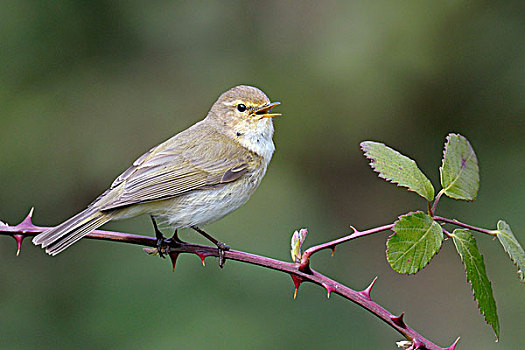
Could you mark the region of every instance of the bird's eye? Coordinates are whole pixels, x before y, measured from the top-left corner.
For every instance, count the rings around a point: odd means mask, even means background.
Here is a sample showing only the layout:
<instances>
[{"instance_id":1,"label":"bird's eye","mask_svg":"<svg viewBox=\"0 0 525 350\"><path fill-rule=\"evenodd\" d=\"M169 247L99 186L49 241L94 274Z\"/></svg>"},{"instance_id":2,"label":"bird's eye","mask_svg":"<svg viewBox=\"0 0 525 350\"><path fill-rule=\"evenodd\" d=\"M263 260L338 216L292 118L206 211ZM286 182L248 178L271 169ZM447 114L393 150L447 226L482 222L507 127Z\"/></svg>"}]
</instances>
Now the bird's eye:
<instances>
[{"instance_id":1,"label":"bird's eye","mask_svg":"<svg viewBox=\"0 0 525 350\"><path fill-rule=\"evenodd\" d=\"M237 104L237 109L239 112L243 112L246 111L247 107L243 104L239 104L238 106Z\"/></svg>"}]
</instances>

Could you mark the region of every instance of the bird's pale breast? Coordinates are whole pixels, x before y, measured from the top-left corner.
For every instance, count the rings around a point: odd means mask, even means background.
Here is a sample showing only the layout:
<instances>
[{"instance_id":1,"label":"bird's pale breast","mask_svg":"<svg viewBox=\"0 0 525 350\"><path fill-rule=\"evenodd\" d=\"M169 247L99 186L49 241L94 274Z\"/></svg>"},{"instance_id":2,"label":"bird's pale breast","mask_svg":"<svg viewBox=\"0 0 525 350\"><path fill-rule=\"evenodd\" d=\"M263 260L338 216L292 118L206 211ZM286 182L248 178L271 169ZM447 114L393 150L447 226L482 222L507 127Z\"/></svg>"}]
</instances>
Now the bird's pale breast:
<instances>
[{"instance_id":1,"label":"bird's pale breast","mask_svg":"<svg viewBox=\"0 0 525 350\"><path fill-rule=\"evenodd\" d=\"M264 164L256 170L248 172L234 182L215 187L192 191L181 196L164 200L144 203L119 210L116 219L124 219L147 213L156 217L161 225L170 227L174 229L201 225L205 225L220 219L245 204L260 184L266 170L268 164Z\"/></svg>"},{"instance_id":2,"label":"bird's pale breast","mask_svg":"<svg viewBox=\"0 0 525 350\"><path fill-rule=\"evenodd\" d=\"M167 200L165 206L159 210L157 215L161 222L173 228L178 228L187 227L195 225L205 225L220 219L246 203L259 185L266 170L266 165L263 169L259 169L254 173L246 173L243 177L232 183L228 183L217 187L194 191L179 197Z\"/></svg>"}]
</instances>

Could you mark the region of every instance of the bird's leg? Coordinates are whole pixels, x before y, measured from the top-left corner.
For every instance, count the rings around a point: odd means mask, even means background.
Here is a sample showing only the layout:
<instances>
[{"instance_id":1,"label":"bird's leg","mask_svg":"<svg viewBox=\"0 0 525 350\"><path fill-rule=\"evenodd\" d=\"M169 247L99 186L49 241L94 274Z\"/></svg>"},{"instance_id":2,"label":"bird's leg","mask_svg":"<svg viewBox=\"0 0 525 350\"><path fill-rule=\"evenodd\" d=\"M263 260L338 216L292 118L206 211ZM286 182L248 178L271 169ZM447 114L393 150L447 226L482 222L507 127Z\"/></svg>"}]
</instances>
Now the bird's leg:
<instances>
[{"instance_id":1,"label":"bird's leg","mask_svg":"<svg viewBox=\"0 0 525 350\"><path fill-rule=\"evenodd\" d=\"M153 224L157 241L156 243L156 247L160 257L165 258L164 253L168 247L169 246L166 241L166 239L163 234L159 229L156 221L154 217L155 216L150 216ZM176 231L175 234L176 236Z\"/></svg>"},{"instance_id":2,"label":"bird's leg","mask_svg":"<svg viewBox=\"0 0 525 350\"><path fill-rule=\"evenodd\" d=\"M222 268L224 265L225 260L224 256L224 252L229 250L230 248L228 245L215 239L215 238L208 234L197 226L191 226L192 230L193 229L217 246L218 250L219 260L219 266Z\"/></svg>"}]
</instances>

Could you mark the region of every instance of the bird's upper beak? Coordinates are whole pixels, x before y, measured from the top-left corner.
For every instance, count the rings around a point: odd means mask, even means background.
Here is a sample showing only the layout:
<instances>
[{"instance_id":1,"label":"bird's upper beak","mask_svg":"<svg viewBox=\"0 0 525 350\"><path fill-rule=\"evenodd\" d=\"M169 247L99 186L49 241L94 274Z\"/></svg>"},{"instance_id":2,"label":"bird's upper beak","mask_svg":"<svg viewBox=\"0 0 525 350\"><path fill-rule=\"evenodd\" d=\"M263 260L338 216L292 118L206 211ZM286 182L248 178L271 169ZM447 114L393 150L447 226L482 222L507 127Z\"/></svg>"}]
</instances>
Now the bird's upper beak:
<instances>
[{"instance_id":1,"label":"bird's upper beak","mask_svg":"<svg viewBox=\"0 0 525 350\"><path fill-rule=\"evenodd\" d=\"M269 113L272 108L280 104L280 102L273 102L261 107L255 111L255 115L259 116L259 119L266 118L271 118L276 117L282 115L279 113Z\"/></svg>"}]
</instances>

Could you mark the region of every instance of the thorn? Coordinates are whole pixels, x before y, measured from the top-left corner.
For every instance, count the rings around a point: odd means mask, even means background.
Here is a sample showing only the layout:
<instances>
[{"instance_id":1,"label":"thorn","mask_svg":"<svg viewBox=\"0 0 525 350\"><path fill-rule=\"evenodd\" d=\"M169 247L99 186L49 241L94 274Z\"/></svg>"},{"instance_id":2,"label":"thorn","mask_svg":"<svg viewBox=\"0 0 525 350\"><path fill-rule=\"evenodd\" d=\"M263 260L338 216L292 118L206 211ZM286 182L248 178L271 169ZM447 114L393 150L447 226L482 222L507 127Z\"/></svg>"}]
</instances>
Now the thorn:
<instances>
[{"instance_id":1,"label":"thorn","mask_svg":"<svg viewBox=\"0 0 525 350\"><path fill-rule=\"evenodd\" d=\"M350 227L353 231L353 233L355 233L359 232L354 226L350 225Z\"/></svg>"},{"instance_id":2,"label":"thorn","mask_svg":"<svg viewBox=\"0 0 525 350\"><path fill-rule=\"evenodd\" d=\"M332 292L336 289L331 286L323 283L322 286L326 289L327 293L327 298L329 299L330 297Z\"/></svg>"},{"instance_id":3,"label":"thorn","mask_svg":"<svg viewBox=\"0 0 525 350\"><path fill-rule=\"evenodd\" d=\"M403 319L404 317L404 312L403 312L398 316L390 315L390 318L394 324L402 328L405 328L406 326Z\"/></svg>"},{"instance_id":4,"label":"thorn","mask_svg":"<svg viewBox=\"0 0 525 350\"><path fill-rule=\"evenodd\" d=\"M171 238L173 241L180 242L180 240L178 234L178 229L175 229L173 234Z\"/></svg>"},{"instance_id":5,"label":"thorn","mask_svg":"<svg viewBox=\"0 0 525 350\"><path fill-rule=\"evenodd\" d=\"M198 252L194 253L201 258L202 264L204 268L205 266L205 258L213 254Z\"/></svg>"},{"instance_id":6,"label":"thorn","mask_svg":"<svg viewBox=\"0 0 525 350\"><path fill-rule=\"evenodd\" d=\"M32 227L34 226L32 222L32 216L34 211L34 207L32 207L29 212L27 216L24 219L19 225Z\"/></svg>"},{"instance_id":7,"label":"thorn","mask_svg":"<svg viewBox=\"0 0 525 350\"><path fill-rule=\"evenodd\" d=\"M422 349L424 348L424 344L420 341L416 339L414 339L412 349L416 350L417 349Z\"/></svg>"},{"instance_id":8,"label":"thorn","mask_svg":"<svg viewBox=\"0 0 525 350\"><path fill-rule=\"evenodd\" d=\"M20 256L19 255L21 249L21 246L22 242L25 237L25 236L17 234L14 234L13 237L16 241L17 245L17 249L16 256Z\"/></svg>"},{"instance_id":9,"label":"thorn","mask_svg":"<svg viewBox=\"0 0 525 350\"><path fill-rule=\"evenodd\" d=\"M333 257L335 253L335 246L332 246L331 249L331 256Z\"/></svg>"},{"instance_id":10,"label":"thorn","mask_svg":"<svg viewBox=\"0 0 525 350\"><path fill-rule=\"evenodd\" d=\"M295 301L296 297L300 284L305 280L297 275L291 274L290 275L293 281L295 287L294 294L294 299Z\"/></svg>"},{"instance_id":11,"label":"thorn","mask_svg":"<svg viewBox=\"0 0 525 350\"><path fill-rule=\"evenodd\" d=\"M456 346L458 343L460 339L460 338L459 336L456 340L450 347L444 349L447 350L455 350Z\"/></svg>"},{"instance_id":12,"label":"thorn","mask_svg":"<svg viewBox=\"0 0 525 350\"><path fill-rule=\"evenodd\" d=\"M179 255L179 253L177 253L171 252L173 253L169 253L169 257L170 257L172 263L173 271L175 270L176 262Z\"/></svg>"},{"instance_id":13,"label":"thorn","mask_svg":"<svg viewBox=\"0 0 525 350\"><path fill-rule=\"evenodd\" d=\"M370 295L372 288L373 288L378 277L376 276L366 289L363 290L359 292L360 294L368 300L371 300L371 296Z\"/></svg>"}]
</instances>

